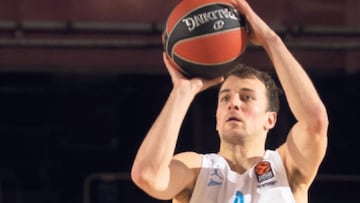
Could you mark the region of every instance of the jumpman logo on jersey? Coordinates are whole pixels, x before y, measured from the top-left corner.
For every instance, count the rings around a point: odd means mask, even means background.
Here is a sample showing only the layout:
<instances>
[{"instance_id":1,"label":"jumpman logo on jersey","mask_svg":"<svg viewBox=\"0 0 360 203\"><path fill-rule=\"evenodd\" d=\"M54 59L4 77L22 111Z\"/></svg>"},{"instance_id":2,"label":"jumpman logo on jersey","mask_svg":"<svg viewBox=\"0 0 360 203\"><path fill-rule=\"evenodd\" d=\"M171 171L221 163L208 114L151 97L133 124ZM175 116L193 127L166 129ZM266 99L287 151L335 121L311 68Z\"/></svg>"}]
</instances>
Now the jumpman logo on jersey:
<instances>
[{"instance_id":1,"label":"jumpman logo on jersey","mask_svg":"<svg viewBox=\"0 0 360 203\"><path fill-rule=\"evenodd\" d=\"M220 178L220 179L224 179L223 178L219 173L218 169L214 169L213 173L209 175L214 176L216 176Z\"/></svg>"},{"instance_id":2,"label":"jumpman logo on jersey","mask_svg":"<svg viewBox=\"0 0 360 203\"><path fill-rule=\"evenodd\" d=\"M211 177L210 180L207 185L210 186L217 186L222 184L223 177L220 175L218 169L214 169L213 173L210 174Z\"/></svg>"}]
</instances>

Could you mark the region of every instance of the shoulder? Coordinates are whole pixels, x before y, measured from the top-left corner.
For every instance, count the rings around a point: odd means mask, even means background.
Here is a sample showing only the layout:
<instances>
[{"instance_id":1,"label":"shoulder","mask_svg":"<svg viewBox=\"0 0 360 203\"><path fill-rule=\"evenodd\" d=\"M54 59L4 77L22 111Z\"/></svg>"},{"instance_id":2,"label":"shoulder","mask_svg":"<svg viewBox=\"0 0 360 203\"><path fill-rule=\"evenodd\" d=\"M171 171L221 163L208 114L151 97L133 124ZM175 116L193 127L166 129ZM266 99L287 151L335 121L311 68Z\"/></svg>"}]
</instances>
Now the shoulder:
<instances>
[{"instance_id":1,"label":"shoulder","mask_svg":"<svg viewBox=\"0 0 360 203\"><path fill-rule=\"evenodd\" d=\"M267 159L265 158L271 159L277 161L283 162L282 158L281 151L280 152L278 148L277 150L266 150L264 158Z\"/></svg>"},{"instance_id":2,"label":"shoulder","mask_svg":"<svg viewBox=\"0 0 360 203\"><path fill-rule=\"evenodd\" d=\"M173 159L181 162L187 166L187 167L192 168L196 168L201 167L201 165L203 154L201 154L194 152L183 152L176 154L173 158Z\"/></svg>"},{"instance_id":3,"label":"shoulder","mask_svg":"<svg viewBox=\"0 0 360 203\"><path fill-rule=\"evenodd\" d=\"M185 176L192 177L193 177L194 181L196 179L199 173L202 166L202 164L203 154L201 154L194 152L182 152L177 154L173 157L172 166L173 167L182 168L184 173L186 172L187 175Z\"/></svg>"},{"instance_id":4,"label":"shoulder","mask_svg":"<svg viewBox=\"0 0 360 203\"><path fill-rule=\"evenodd\" d=\"M288 175L287 169L280 151L278 150L266 150L265 156L264 157L264 161L269 161L271 164L272 169L276 171L277 173L282 174L283 174L284 178L288 180L289 176Z\"/></svg>"},{"instance_id":5,"label":"shoulder","mask_svg":"<svg viewBox=\"0 0 360 203\"><path fill-rule=\"evenodd\" d=\"M181 162L187 165L188 167L193 168L209 167L213 165L221 165L226 164L226 162L224 158L215 153L200 154L195 152L184 152L177 154L176 154L173 159ZM225 162L223 164L219 164L223 162Z\"/></svg>"},{"instance_id":6,"label":"shoulder","mask_svg":"<svg viewBox=\"0 0 360 203\"><path fill-rule=\"evenodd\" d=\"M178 167L185 169L180 172L179 170L177 174L175 175L179 177L181 176L181 181L186 181L187 183L185 187L174 197L173 202L189 202L192 192L195 186L196 180L200 172L202 164L202 159L203 155L195 152L182 152L177 154L173 157L172 166L173 169L175 164L177 168Z\"/></svg>"}]
</instances>

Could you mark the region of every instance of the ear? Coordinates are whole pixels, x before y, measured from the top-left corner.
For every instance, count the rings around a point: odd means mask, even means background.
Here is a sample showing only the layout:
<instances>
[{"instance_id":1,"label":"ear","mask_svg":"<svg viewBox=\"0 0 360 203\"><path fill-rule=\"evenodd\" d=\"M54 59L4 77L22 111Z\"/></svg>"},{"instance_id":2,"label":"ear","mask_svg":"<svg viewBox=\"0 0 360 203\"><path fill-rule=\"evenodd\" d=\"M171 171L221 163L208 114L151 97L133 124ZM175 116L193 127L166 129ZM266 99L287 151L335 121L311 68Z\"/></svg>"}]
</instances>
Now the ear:
<instances>
[{"instance_id":1,"label":"ear","mask_svg":"<svg viewBox=\"0 0 360 203\"><path fill-rule=\"evenodd\" d=\"M275 112L270 112L272 111L268 112L267 113L267 122L266 122L264 127L266 130L270 130L270 129L274 128L275 125L277 120L277 113Z\"/></svg>"},{"instance_id":2,"label":"ear","mask_svg":"<svg viewBox=\"0 0 360 203\"><path fill-rule=\"evenodd\" d=\"M219 125L218 122L218 113L216 110L216 117L215 115L216 125L216 131L218 132L219 131L218 126Z\"/></svg>"}]
</instances>

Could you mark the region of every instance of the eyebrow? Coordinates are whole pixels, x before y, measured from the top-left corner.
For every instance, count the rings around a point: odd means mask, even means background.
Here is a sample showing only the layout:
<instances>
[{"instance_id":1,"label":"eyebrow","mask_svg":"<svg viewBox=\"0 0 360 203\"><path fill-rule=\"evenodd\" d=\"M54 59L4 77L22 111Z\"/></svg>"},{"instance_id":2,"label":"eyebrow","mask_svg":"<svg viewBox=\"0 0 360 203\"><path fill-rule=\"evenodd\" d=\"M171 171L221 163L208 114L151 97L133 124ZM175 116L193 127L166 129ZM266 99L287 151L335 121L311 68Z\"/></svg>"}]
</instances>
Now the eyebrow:
<instances>
[{"instance_id":1,"label":"eyebrow","mask_svg":"<svg viewBox=\"0 0 360 203\"><path fill-rule=\"evenodd\" d=\"M241 88L240 91L251 92L255 92L255 90L248 88ZM220 91L219 94L220 95L224 93L227 93L231 91L230 89L224 89Z\"/></svg>"}]
</instances>

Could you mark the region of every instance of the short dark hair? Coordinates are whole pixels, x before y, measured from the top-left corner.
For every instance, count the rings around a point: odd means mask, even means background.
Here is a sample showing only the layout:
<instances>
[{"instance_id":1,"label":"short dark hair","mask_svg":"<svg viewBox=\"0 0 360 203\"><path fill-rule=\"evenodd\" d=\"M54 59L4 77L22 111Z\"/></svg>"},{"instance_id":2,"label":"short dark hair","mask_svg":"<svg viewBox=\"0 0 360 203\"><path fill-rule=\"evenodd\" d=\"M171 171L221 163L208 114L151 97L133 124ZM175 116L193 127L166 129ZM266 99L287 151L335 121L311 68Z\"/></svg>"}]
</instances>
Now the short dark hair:
<instances>
[{"instance_id":1,"label":"short dark hair","mask_svg":"<svg viewBox=\"0 0 360 203\"><path fill-rule=\"evenodd\" d=\"M280 104L279 103L279 96L281 92L280 88L278 87L273 78L268 72L262 71L250 66L243 64L238 64L234 66L234 68L225 75L225 79L229 77L230 76L235 76L239 78L256 78L260 80L265 86L267 91L268 107L267 111L271 111L278 112Z\"/></svg>"}]
</instances>

